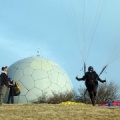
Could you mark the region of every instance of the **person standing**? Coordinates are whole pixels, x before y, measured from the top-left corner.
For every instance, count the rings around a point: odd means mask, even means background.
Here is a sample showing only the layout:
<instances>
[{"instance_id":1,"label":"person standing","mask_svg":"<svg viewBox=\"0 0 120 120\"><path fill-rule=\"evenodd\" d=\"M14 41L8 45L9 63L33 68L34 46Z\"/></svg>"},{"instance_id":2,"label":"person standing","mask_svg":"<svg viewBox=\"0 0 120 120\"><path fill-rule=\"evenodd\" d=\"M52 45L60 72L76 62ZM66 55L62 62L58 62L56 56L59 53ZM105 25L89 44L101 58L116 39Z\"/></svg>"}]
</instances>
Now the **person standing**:
<instances>
[{"instance_id":1,"label":"person standing","mask_svg":"<svg viewBox=\"0 0 120 120\"><path fill-rule=\"evenodd\" d=\"M7 73L8 69L6 65L5 67L2 67L1 71L2 69L1 78L1 89L0 93L1 91L0 103L2 104L4 101L5 96L6 96L8 85L8 77Z\"/></svg>"},{"instance_id":2,"label":"person standing","mask_svg":"<svg viewBox=\"0 0 120 120\"><path fill-rule=\"evenodd\" d=\"M9 92L7 104L12 103L13 105L14 101L14 91L13 86L14 88L14 83L12 79L10 77L9 79L9 83L8 81L9 85L9 89L10 87Z\"/></svg>"}]
</instances>

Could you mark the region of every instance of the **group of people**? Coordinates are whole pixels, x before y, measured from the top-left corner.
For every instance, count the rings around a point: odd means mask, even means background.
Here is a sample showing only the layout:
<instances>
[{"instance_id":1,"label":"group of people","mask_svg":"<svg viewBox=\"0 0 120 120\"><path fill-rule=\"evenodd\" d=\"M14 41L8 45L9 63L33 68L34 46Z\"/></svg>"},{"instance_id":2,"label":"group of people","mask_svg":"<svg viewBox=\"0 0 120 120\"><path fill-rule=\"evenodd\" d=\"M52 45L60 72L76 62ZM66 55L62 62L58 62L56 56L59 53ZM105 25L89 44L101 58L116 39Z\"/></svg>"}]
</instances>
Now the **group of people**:
<instances>
[{"instance_id":1,"label":"group of people","mask_svg":"<svg viewBox=\"0 0 120 120\"><path fill-rule=\"evenodd\" d=\"M6 65L5 67L2 67L1 70L2 71L0 77L0 83L1 81L0 90L0 104L4 103L5 101L6 94L8 93L9 90L9 96L8 94L7 102L8 104L11 103L13 104L14 102L14 94L13 89L14 83L12 79L8 77L7 73L8 69Z\"/></svg>"},{"instance_id":2,"label":"group of people","mask_svg":"<svg viewBox=\"0 0 120 120\"><path fill-rule=\"evenodd\" d=\"M88 72L86 72L84 76L81 78L76 77L76 79L79 81L83 81L81 80L85 81L85 85L88 92L93 106L95 106L95 102L96 98L98 85L98 81L103 83L107 81L105 80L101 80L98 75L94 70L92 66L89 66L88 68Z\"/></svg>"}]
</instances>

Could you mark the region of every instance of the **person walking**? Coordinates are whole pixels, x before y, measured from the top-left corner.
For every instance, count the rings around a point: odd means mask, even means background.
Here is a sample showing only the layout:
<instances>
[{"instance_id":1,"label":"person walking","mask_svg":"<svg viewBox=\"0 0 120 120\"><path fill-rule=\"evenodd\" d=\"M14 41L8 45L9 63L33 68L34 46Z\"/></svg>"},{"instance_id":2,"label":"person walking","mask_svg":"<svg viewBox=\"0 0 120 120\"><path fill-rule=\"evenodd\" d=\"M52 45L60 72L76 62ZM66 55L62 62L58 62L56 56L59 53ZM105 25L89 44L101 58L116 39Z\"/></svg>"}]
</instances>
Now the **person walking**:
<instances>
[{"instance_id":1,"label":"person walking","mask_svg":"<svg viewBox=\"0 0 120 120\"><path fill-rule=\"evenodd\" d=\"M106 82L106 80L101 80L96 72L94 71L92 66L89 66L88 68L88 72L86 72L84 76L81 78L76 77L76 79L79 81L83 81L81 80L85 81L86 89L88 91L93 107L95 104L96 97L98 85L98 81L102 83Z\"/></svg>"}]
</instances>

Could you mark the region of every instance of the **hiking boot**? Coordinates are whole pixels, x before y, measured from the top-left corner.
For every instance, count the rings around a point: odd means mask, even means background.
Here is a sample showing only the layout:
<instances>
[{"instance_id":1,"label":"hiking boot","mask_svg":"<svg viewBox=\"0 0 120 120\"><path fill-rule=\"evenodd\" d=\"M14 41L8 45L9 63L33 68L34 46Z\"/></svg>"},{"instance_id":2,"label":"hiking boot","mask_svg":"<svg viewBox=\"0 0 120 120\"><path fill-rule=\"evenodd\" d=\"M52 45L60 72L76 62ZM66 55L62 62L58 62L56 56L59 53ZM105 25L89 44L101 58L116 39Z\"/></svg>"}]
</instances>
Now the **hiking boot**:
<instances>
[{"instance_id":1,"label":"hiking boot","mask_svg":"<svg viewBox=\"0 0 120 120\"><path fill-rule=\"evenodd\" d=\"M96 103L95 100L93 100L91 101L93 106L95 106Z\"/></svg>"}]
</instances>

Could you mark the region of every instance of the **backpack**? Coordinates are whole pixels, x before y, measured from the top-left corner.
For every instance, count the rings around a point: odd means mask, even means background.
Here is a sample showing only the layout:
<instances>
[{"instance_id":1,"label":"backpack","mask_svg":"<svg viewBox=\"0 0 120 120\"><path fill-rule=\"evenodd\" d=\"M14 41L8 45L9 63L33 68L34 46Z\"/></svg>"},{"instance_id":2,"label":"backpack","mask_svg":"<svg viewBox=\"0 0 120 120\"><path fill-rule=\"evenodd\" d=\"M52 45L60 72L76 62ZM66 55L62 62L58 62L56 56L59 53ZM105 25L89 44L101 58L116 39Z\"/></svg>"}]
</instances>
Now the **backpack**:
<instances>
[{"instance_id":1,"label":"backpack","mask_svg":"<svg viewBox=\"0 0 120 120\"><path fill-rule=\"evenodd\" d=\"M13 87L13 94L14 96L18 96L20 93L20 87L18 83L16 81L15 84Z\"/></svg>"}]
</instances>

